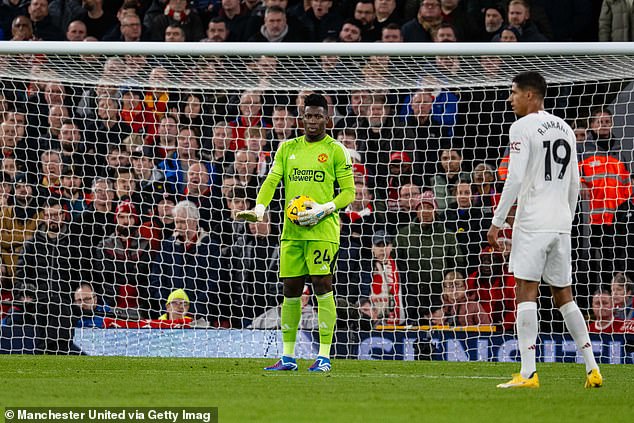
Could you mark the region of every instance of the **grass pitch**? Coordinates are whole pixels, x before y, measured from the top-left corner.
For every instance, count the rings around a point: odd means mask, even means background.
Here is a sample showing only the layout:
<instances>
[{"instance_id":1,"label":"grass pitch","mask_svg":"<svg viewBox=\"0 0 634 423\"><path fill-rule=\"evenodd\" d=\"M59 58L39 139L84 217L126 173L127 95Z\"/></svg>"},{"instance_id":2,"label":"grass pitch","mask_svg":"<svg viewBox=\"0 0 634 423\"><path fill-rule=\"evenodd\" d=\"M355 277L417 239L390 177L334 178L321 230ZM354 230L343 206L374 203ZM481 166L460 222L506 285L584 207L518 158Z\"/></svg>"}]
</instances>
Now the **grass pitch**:
<instances>
[{"instance_id":1,"label":"grass pitch","mask_svg":"<svg viewBox=\"0 0 634 423\"><path fill-rule=\"evenodd\" d=\"M603 365L604 388L589 390L583 389L584 367L576 364L537 364L542 388L534 390L496 390L496 384L506 381L520 366L515 363L466 363L333 360L333 372L329 374L309 374L306 369L311 363L302 361L298 373L263 372L262 368L275 360L235 359L197 359L25 356L5 356L0 359L0 406L149 407L218 406L220 422L364 422L532 422L631 422L634 393L634 365Z\"/></svg>"}]
</instances>

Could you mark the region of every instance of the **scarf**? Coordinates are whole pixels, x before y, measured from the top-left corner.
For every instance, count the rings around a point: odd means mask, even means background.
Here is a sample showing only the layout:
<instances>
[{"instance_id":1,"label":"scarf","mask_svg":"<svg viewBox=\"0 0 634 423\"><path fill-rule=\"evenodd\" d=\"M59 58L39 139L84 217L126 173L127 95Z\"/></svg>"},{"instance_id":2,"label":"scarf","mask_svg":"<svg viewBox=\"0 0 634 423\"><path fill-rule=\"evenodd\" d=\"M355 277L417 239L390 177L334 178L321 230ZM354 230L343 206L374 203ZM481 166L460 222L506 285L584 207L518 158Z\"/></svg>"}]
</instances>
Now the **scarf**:
<instances>
[{"instance_id":1,"label":"scarf","mask_svg":"<svg viewBox=\"0 0 634 423\"><path fill-rule=\"evenodd\" d=\"M164 14L170 18L181 23L185 22L187 19L190 13L190 9L185 9L184 11L180 12L173 10L169 4L165 7L164 12Z\"/></svg>"},{"instance_id":2,"label":"scarf","mask_svg":"<svg viewBox=\"0 0 634 423\"><path fill-rule=\"evenodd\" d=\"M365 208L359 211L351 210L349 207L345 212L346 214L350 220L350 223L354 223L360 219L367 216L371 215L373 211L372 204L370 203L365 206Z\"/></svg>"}]
</instances>

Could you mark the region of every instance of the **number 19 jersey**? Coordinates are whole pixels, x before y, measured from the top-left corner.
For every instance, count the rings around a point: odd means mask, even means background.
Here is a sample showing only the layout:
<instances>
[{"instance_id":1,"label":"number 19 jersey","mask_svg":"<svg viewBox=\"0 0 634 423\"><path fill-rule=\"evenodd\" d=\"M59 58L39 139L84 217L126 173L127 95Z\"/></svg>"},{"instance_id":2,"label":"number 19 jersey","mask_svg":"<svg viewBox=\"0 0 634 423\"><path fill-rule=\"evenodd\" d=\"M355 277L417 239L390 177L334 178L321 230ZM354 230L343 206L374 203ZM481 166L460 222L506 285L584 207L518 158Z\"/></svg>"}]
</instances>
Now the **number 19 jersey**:
<instances>
[{"instance_id":1,"label":"number 19 jersey","mask_svg":"<svg viewBox=\"0 0 634 423\"><path fill-rule=\"evenodd\" d=\"M509 171L500 201L494 215L493 224L499 227L503 225L509 210L517 198L517 208L514 226L526 232L549 232L570 233L579 193L579 175L576 148L576 141L573 131L567 123L558 117L542 110L522 117L512 124L509 135L510 149Z\"/></svg>"}]
</instances>

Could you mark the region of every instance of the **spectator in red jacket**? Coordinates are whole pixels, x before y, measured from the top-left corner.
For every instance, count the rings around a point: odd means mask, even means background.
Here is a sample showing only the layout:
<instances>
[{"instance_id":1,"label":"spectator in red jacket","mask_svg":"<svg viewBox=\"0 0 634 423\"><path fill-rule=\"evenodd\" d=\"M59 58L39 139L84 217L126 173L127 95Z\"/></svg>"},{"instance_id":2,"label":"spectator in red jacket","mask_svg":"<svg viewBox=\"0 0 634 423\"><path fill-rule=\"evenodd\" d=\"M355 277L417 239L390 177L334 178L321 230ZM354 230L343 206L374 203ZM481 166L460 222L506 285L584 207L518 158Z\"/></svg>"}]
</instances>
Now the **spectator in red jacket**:
<instances>
[{"instance_id":1,"label":"spectator in red jacket","mask_svg":"<svg viewBox=\"0 0 634 423\"><path fill-rule=\"evenodd\" d=\"M625 321L614 316L614 308L612 296L608 291L599 289L595 292L592 299L592 313L594 318L589 323L589 332L594 333L604 333L608 334L615 333L634 333L634 321Z\"/></svg>"},{"instance_id":2,"label":"spectator in red jacket","mask_svg":"<svg viewBox=\"0 0 634 423\"><path fill-rule=\"evenodd\" d=\"M501 255L493 250L492 246L485 246L480 253L480 264L477 270L470 274L467 281L467 287L469 294L473 296L474 300L479 301L485 311L491 315L492 323L501 325L507 329L511 329L515 321L515 281L513 276L503 271L503 259Z\"/></svg>"}]
</instances>

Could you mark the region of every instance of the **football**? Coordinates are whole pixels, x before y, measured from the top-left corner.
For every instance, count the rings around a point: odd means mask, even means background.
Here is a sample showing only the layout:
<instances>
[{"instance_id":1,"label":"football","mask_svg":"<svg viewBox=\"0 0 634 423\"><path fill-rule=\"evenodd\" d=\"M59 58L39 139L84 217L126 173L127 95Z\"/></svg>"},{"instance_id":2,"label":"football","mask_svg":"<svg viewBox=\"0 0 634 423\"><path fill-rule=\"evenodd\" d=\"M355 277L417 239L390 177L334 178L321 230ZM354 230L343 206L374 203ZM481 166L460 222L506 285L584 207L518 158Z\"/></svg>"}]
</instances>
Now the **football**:
<instances>
[{"instance_id":1,"label":"football","mask_svg":"<svg viewBox=\"0 0 634 423\"><path fill-rule=\"evenodd\" d=\"M286 208L286 215L289 220L294 224L299 225L298 218L299 213L306 210L305 203L307 201L314 201L309 197L304 195L300 195L293 198L288 204Z\"/></svg>"}]
</instances>

